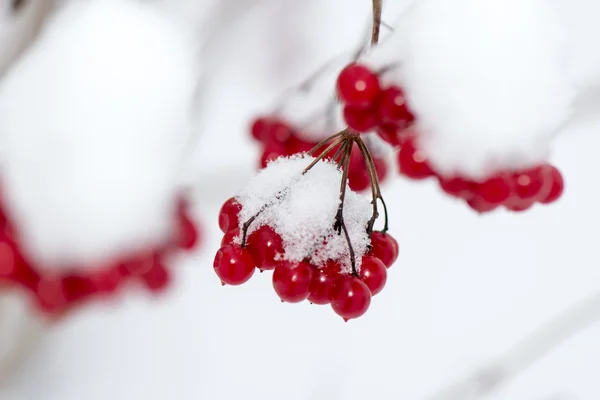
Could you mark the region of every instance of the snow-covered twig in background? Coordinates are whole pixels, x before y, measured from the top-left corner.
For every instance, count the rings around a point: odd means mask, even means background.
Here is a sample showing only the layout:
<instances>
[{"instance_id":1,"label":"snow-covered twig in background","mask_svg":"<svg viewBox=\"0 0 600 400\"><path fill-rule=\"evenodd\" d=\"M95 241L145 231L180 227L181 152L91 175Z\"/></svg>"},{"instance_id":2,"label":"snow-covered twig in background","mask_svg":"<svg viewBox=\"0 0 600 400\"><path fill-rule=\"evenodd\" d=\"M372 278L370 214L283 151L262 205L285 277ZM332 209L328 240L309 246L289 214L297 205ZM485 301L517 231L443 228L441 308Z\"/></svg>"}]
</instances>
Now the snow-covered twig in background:
<instances>
[{"instance_id":1,"label":"snow-covered twig in background","mask_svg":"<svg viewBox=\"0 0 600 400\"><path fill-rule=\"evenodd\" d=\"M513 379L537 361L545 356L555 348L582 331L600 320L600 291L582 301L574 305L537 329L503 355L472 374L446 387L442 390L427 399L430 400L474 400L483 398L492 392L507 384Z\"/></svg>"},{"instance_id":2,"label":"snow-covered twig in background","mask_svg":"<svg viewBox=\"0 0 600 400\"><path fill-rule=\"evenodd\" d=\"M21 4L15 11L13 1L6 1L0 2L0 76L1 78L13 62L22 52L35 38L39 30L54 4L54 0L38 0L36 1L29 1Z\"/></svg>"}]
</instances>

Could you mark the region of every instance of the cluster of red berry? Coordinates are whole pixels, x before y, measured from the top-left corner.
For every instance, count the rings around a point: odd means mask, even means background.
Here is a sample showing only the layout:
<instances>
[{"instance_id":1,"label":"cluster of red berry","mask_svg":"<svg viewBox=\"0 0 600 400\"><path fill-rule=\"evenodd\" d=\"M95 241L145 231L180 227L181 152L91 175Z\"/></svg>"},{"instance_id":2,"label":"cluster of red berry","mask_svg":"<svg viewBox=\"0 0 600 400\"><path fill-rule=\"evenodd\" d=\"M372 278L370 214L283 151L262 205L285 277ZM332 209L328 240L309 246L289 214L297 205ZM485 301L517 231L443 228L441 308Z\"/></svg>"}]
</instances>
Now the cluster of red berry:
<instances>
[{"instance_id":1,"label":"cluster of red berry","mask_svg":"<svg viewBox=\"0 0 600 400\"><path fill-rule=\"evenodd\" d=\"M446 193L464 200L470 207L479 212L489 212L500 206L512 211L525 211L537 203L548 204L557 200L563 192L564 182L560 171L554 166L547 164L521 171L501 171L482 182L478 182L461 177L446 178L436 173L429 163L426 156L418 147L414 130L408 129L415 119L407 105L403 92L400 88L393 86L383 89L377 74L364 65L350 64L340 72L337 82L338 97L344 105L344 118L350 129L360 132L376 131L381 138L393 146L399 148L398 163L401 174L415 180L437 177L441 187Z\"/></svg>"},{"instance_id":2,"label":"cluster of red berry","mask_svg":"<svg viewBox=\"0 0 600 400\"><path fill-rule=\"evenodd\" d=\"M532 207L535 203L548 204L554 202L560 198L564 189L564 181L561 173L555 166L548 164L541 165L521 171L501 171L480 182L458 176L449 178L441 176L435 172L428 162L427 157L418 148L415 135L407 135L399 141L398 162L400 173L411 179L418 180L435 177L443 191L452 196L463 200L474 210L481 213L489 212L501 206L514 212L524 211Z\"/></svg>"},{"instance_id":3,"label":"cluster of red berry","mask_svg":"<svg viewBox=\"0 0 600 400\"><path fill-rule=\"evenodd\" d=\"M378 74L363 65L354 63L345 67L338 76L336 85L338 97L343 104L343 116L350 129L360 133L375 131L385 141L394 146L398 146L398 136L416 120L408 106L402 89L393 85L386 87L382 87Z\"/></svg>"},{"instance_id":4,"label":"cluster of red berry","mask_svg":"<svg viewBox=\"0 0 600 400\"><path fill-rule=\"evenodd\" d=\"M253 138L261 144L261 148L262 153L260 161L260 168L266 167L267 163L281 156L290 156L296 154L309 152L318 142L309 141L303 138L292 126L285 122L281 118L273 117L259 117L252 122L250 131ZM348 183L350 188L355 191L364 191L370 187L369 175L359 151L356 147L352 153L348 171ZM387 159L376 153L372 153L374 163L379 180L382 181L387 177L389 169ZM316 151L315 157L319 155L319 151Z\"/></svg>"},{"instance_id":5,"label":"cluster of red berry","mask_svg":"<svg viewBox=\"0 0 600 400\"><path fill-rule=\"evenodd\" d=\"M295 303L307 300L313 304L330 304L334 311L345 320L357 318L364 314L370 305L371 297L382 291L387 279L387 269L394 263L398 256L398 243L391 235L376 231L372 232L370 251L363 256L360 270L357 275L343 273L340 264L332 260L318 268L306 261L298 262L291 262L284 260L284 245L280 236L272 227L264 225L249 234L245 243L241 243L241 234L239 220L239 213L242 207L234 197L224 203L219 215L219 225L224 234L223 240L214 260L214 268L223 285L241 285L249 280L257 268L261 271L274 270L272 278L274 290L283 302Z\"/></svg>"},{"instance_id":6,"label":"cluster of red berry","mask_svg":"<svg viewBox=\"0 0 600 400\"><path fill-rule=\"evenodd\" d=\"M9 220L4 213L0 212L0 283L21 288L32 295L38 308L44 313L59 317L83 302L98 297L108 297L114 294L129 281L139 281L152 292L158 292L166 288L169 282L169 270L166 263L167 256L178 250L191 250L199 240L199 232L189 216L186 204L181 201L176 214L177 222L177 230L176 237L162 248L149 250L143 253L134 255L112 262L108 266L93 268L76 268L64 269L59 272L48 271L33 264L22 252L18 240Z\"/></svg>"}]
</instances>

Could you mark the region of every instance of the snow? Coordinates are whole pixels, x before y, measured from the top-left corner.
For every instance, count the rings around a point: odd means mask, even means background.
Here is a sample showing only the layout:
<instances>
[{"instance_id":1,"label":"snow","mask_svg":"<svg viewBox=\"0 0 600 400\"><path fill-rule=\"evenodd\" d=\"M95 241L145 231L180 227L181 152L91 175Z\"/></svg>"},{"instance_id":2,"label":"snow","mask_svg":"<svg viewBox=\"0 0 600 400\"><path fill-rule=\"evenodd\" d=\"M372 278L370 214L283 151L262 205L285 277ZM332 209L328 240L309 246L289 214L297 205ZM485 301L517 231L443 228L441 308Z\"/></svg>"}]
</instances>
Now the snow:
<instances>
[{"instance_id":1,"label":"snow","mask_svg":"<svg viewBox=\"0 0 600 400\"><path fill-rule=\"evenodd\" d=\"M253 216L258 215L248 230L248 235L263 225L271 226L281 237L284 245L283 259L298 263L308 258L317 267L323 266L329 260L338 261L346 273L352 272L350 253L345 235L336 233L333 228L340 201L340 184L342 175L336 164L326 161L319 162L305 174L301 172L316 158L308 156L296 156L288 158L280 158L270 163L254 177L236 198L242 206L240 214L240 227ZM343 212L344 220L355 255L356 267L360 270L361 258L366 252L369 241L366 228L372 212L369 198L350 190L346 183L346 189Z\"/></svg>"},{"instance_id":2,"label":"snow","mask_svg":"<svg viewBox=\"0 0 600 400\"><path fill-rule=\"evenodd\" d=\"M408 102L417 117L421 143L435 169L446 175L460 174L472 178L482 178L500 169L514 170L535 165L547 158L551 142L568 118L575 91L569 79L567 64L569 53L568 38L553 8L544 0L459 0L450 2L443 0L423 0L415 3L400 20L396 34L385 43L379 51L387 54L371 56L370 64L394 59L400 62L400 66L391 73L405 90Z\"/></svg>"},{"instance_id":3,"label":"snow","mask_svg":"<svg viewBox=\"0 0 600 400\"><path fill-rule=\"evenodd\" d=\"M89 2L76 2L65 8L50 21L42 36L10 72L0 87L0 139L3 195L10 215L16 222L30 258L48 268L58 268L70 264L99 264L126 251L134 251L161 243L171 234L182 156L191 131L190 122L198 70L193 57L192 42L173 22L165 18L153 7L132 1L110 0L94 0Z\"/></svg>"},{"instance_id":4,"label":"snow","mask_svg":"<svg viewBox=\"0 0 600 400\"><path fill-rule=\"evenodd\" d=\"M212 98L205 136L201 139L193 173L197 189L196 215L204 220L207 241L199 252L179 262L173 290L157 300L131 294L114 305L99 304L80 311L44 333L12 379L0 381L0 397L4 400L126 400L130 399L161 400L233 399L292 400L425 399L437 389L500 354L552 316L588 295L600 291L600 260L594 228L600 224L600 192L597 181L600 118L576 123L557 138L551 159L564 173L568 188L561 202L517 215L500 212L482 218L441 194L435 183L415 183L395 177L382 189L390 210L392 232L400 242L401 256L389 273L387 286L363 317L345 324L326 307L280 304L267 273L258 275L242 287L222 287L211 266L222 235L215 220L222 202L245 187L253 175L258 154L247 132L247 120L266 107L279 91L318 68L323 61L306 54L287 82L274 82L271 87L257 86L255 77L262 71L260 62L230 50L233 61L223 66L223 73L215 82L220 95ZM597 400L600 396L597 380L600 367L600 325L595 325L556 349L504 388L487 396L491 400ZM330 55L355 43L343 39L364 22L365 0L330 0L331 13L317 8L320 23L310 24L311 34L320 33L316 46L330 46ZM572 22L591 20L596 0L552 0L568 9ZM597 57L597 46L591 44L577 56L583 70L593 71L589 61ZM596 43L597 36L577 37L577 41ZM256 37L247 34L239 48ZM386 2L391 6L405 2Z\"/></svg>"}]
</instances>

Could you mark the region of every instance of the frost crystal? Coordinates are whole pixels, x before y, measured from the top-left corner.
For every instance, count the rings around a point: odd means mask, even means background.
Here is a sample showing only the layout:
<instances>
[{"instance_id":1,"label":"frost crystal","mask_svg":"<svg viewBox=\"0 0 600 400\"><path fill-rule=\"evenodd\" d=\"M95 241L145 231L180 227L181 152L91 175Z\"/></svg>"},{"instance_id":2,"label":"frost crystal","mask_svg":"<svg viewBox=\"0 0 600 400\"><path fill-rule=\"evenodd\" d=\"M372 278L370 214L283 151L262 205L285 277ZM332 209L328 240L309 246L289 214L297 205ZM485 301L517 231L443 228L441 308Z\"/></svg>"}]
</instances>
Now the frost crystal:
<instances>
[{"instance_id":1,"label":"frost crystal","mask_svg":"<svg viewBox=\"0 0 600 400\"><path fill-rule=\"evenodd\" d=\"M254 215L259 215L250 226L248 234L263 225L270 225L282 238L285 251L283 258L290 261L298 262L308 258L315 267L323 266L327 260L337 260L345 272L351 272L351 261L345 234L338 235L333 228L340 200L340 192L341 172L335 163L324 161L319 162L303 176L302 172L315 158L308 156L295 156L275 160L259 173L237 197L242 207L240 214L240 226ZM366 228L372 210L369 198L354 192L347 187L344 205L344 219L356 257L357 267L359 268L362 255L366 252L369 241ZM239 244L241 238L236 238Z\"/></svg>"}]
</instances>

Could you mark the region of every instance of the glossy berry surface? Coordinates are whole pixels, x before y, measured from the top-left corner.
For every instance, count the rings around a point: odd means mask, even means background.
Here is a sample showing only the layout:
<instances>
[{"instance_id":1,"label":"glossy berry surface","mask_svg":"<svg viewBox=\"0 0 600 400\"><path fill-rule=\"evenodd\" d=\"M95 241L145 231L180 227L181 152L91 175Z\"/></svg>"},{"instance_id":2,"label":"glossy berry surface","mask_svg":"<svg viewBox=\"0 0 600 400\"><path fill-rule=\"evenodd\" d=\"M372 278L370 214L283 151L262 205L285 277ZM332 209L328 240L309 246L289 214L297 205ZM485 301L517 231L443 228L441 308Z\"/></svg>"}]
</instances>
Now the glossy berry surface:
<instances>
[{"instance_id":1,"label":"glossy berry surface","mask_svg":"<svg viewBox=\"0 0 600 400\"><path fill-rule=\"evenodd\" d=\"M371 293L368 286L364 282L358 278L353 276L343 276L335 281L330 290L330 304L335 313L342 317L345 321L362 316L369 308L371 301Z\"/></svg>"},{"instance_id":2,"label":"glossy berry surface","mask_svg":"<svg viewBox=\"0 0 600 400\"><path fill-rule=\"evenodd\" d=\"M387 279L387 267L381 260L375 257L367 255L363 257L360 272L360 278L368 287L373 296L381 292L385 286Z\"/></svg>"},{"instance_id":3,"label":"glossy berry surface","mask_svg":"<svg viewBox=\"0 0 600 400\"><path fill-rule=\"evenodd\" d=\"M261 270L274 270L277 264L276 258L283 252L283 244L280 236L270 226L264 225L250 234L247 239L247 249L252 255L257 264L257 267Z\"/></svg>"},{"instance_id":4,"label":"glossy berry surface","mask_svg":"<svg viewBox=\"0 0 600 400\"><path fill-rule=\"evenodd\" d=\"M403 145L398 153L398 162L400 173L410 178L418 180L427 178L433 176L433 172L424 153L416 148L416 144L413 139Z\"/></svg>"},{"instance_id":5,"label":"glossy berry surface","mask_svg":"<svg viewBox=\"0 0 600 400\"><path fill-rule=\"evenodd\" d=\"M297 263L285 262L281 262L274 270L272 279L274 289L277 294L284 302L295 303L300 302L308 298L310 285L313 278L314 267L308 263L304 262Z\"/></svg>"},{"instance_id":6,"label":"glossy berry surface","mask_svg":"<svg viewBox=\"0 0 600 400\"><path fill-rule=\"evenodd\" d=\"M238 215L241 210L241 206L235 198L229 198L223 205L219 213L218 222L219 220L219 226L223 233L227 233L228 231L237 227L239 223L239 219Z\"/></svg>"},{"instance_id":7,"label":"glossy berry surface","mask_svg":"<svg viewBox=\"0 0 600 400\"><path fill-rule=\"evenodd\" d=\"M338 76L336 87L338 95L340 100L347 105L355 107L367 107L374 103L380 92L380 85L378 76L367 67L359 64L350 64L343 69Z\"/></svg>"},{"instance_id":8,"label":"glossy berry surface","mask_svg":"<svg viewBox=\"0 0 600 400\"><path fill-rule=\"evenodd\" d=\"M322 305L329 304L329 293L333 284L341 275L341 271L340 266L331 260L327 265L321 268L315 269L309 288L309 292L308 301L314 304Z\"/></svg>"},{"instance_id":9,"label":"glossy berry surface","mask_svg":"<svg viewBox=\"0 0 600 400\"><path fill-rule=\"evenodd\" d=\"M405 128L412 124L415 118L408 108L403 91L399 87L392 86L382 91L378 101L379 120L383 123L392 124L401 128Z\"/></svg>"},{"instance_id":10,"label":"glossy berry surface","mask_svg":"<svg viewBox=\"0 0 600 400\"><path fill-rule=\"evenodd\" d=\"M221 241L221 246L224 246L229 244L233 244L236 237L240 237L241 239L241 230L239 229L232 229L225 233Z\"/></svg>"},{"instance_id":11,"label":"glossy berry surface","mask_svg":"<svg viewBox=\"0 0 600 400\"><path fill-rule=\"evenodd\" d=\"M371 248L369 255L377 258L382 261L385 266L389 268L396 260L398 256L398 245L395 239L389 234L377 231L373 231L371 237Z\"/></svg>"},{"instance_id":12,"label":"glossy berry surface","mask_svg":"<svg viewBox=\"0 0 600 400\"><path fill-rule=\"evenodd\" d=\"M389 144L394 147L399 147L401 143L401 137L400 128L393 124L382 124L376 127L376 131L377 135L383 140Z\"/></svg>"},{"instance_id":13,"label":"glossy berry surface","mask_svg":"<svg viewBox=\"0 0 600 400\"><path fill-rule=\"evenodd\" d=\"M343 117L349 128L357 132L366 133L376 128L378 122L377 116L374 110L370 108L365 108L346 105L343 110Z\"/></svg>"},{"instance_id":14,"label":"glossy berry surface","mask_svg":"<svg viewBox=\"0 0 600 400\"><path fill-rule=\"evenodd\" d=\"M218 251L214 260L213 267L218 276L224 284L233 285L240 285L248 281L252 276L256 267L256 263L249 251L238 245L232 244L221 247Z\"/></svg>"},{"instance_id":15,"label":"glossy berry surface","mask_svg":"<svg viewBox=\"0 0 600 400\"><path fill-rule=\"evenodd\" d=\"M537 200L544 186L544 179L541 168L533 168L528 170L515 174L514 178L515 186L515 192L519 199L524 200L530 200L532 199Z\"/></svg>"},{"instance_id":16,"label":"glossy berry surface","mask_svg":"<svg viewBox=\"0 0 600 400\"><path fill-rule=\"evenodd\" d=\"M502 205L510 197L513 191L513 187L509 175L501 174L488 179L476 187L477 194L481 199L481 201L493 206Z\"/></svg>"},{"instance_id":17,"label":"glossy berry surface","mask_svg":"<svg viewBox=\"0 0 600 400\"><path fill-rule=\"evenodd\" d=\"M561 196L564 190L564 180L560 171L556 167L552 166L547 166L546 177L549 181L549 188L547 195L540 199L540 203L545 204L553 203L558 200Z\"/></svg>"}]
</instances>

